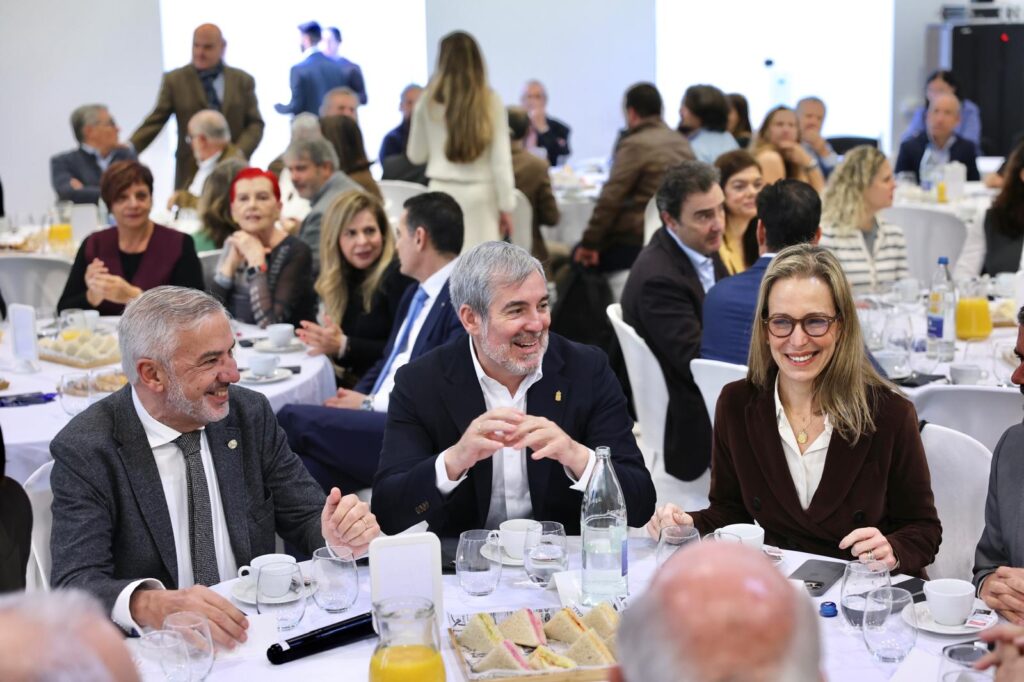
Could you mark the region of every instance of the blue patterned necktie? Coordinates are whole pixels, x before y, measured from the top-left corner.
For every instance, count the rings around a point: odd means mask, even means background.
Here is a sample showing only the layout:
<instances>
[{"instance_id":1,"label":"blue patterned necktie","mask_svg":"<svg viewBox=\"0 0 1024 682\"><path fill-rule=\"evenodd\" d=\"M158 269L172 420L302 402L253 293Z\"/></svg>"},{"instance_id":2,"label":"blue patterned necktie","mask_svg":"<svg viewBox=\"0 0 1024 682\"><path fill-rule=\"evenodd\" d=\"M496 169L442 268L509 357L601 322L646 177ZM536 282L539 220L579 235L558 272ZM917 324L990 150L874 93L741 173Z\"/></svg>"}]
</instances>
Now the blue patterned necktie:
<instances>
[{"instance_id":1,"label":"blue patterned necktie","mask_svg":"<svg viewBox=\"0 0 1024 682\"><path fill-rule=\"evenodd\" d=\"M200 450L200 431L193 431L182 434L173 441L182 452L186 462L189 518L189 541L194 584L199 585L211 586L220 582L220 578L213 537L212 511L207 480Z\"/></svg>"},{"instance_id":2,"label":"blue patterned necktie","mask_svg":"<svg viewBox=\"0 0 1024 682\"><path fill-rule=\"evenodd\" d=\"M379 391L390 371L396 357L406 349L411 330L423 307L428 296L421 285L417 290L399 336L381 372L376 380L371 394L376 395Z\"/></svg>"}]
</instances>

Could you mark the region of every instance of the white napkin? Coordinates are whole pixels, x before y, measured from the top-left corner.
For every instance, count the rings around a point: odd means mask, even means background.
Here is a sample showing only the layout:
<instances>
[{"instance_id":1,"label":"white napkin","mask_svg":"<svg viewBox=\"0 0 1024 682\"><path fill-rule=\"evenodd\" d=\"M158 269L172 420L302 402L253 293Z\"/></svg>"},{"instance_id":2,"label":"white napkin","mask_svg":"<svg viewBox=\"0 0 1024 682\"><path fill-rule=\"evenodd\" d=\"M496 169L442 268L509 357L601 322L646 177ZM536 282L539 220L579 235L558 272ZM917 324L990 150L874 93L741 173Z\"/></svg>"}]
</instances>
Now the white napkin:
<instances>
[{"instance_id":1,"label":"white napkin","mask_svg":"<svg viewBox=\"0 0 1024 682\"><path fill-rule=\"evenodd\" d=\"M919 682L927 680L937 679L940 665L940 657L915 647L902 662L891 677L889 682Z\"/></svg>"}]
</instances>

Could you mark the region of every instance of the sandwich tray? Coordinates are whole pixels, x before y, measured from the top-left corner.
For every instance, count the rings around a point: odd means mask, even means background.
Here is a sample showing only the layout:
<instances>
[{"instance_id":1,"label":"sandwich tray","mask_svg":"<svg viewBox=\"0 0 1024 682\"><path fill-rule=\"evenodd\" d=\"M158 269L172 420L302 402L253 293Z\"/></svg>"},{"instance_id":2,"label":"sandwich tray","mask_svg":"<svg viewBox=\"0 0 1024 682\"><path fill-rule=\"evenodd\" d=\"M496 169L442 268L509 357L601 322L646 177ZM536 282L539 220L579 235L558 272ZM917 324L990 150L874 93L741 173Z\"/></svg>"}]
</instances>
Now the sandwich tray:
<instances>
[{"instance_id":1,"label":"sandwich tray","mask_svg":"<svg viewBox=\"0 0 1024 682\"><path fill-rule=\"evenodd\" d=\"M90 369L102 367L114 364L120 362L120 353L94 359L90 361L84 361L74 358L47 352L40 347L38 355L39 359L56 364L60 364L80 369Z\"/></svg>"},{"instance_id":2,"label":"sandwich tray","mask_svg":"<svg viewBox=\"0 0 1024 682\"><path fill-rule=\"evenodd\" d=\"M472 669L486 655L465 648L458 641L458 637L474 613L458 615L449 614L448 635L463 679L469 682L480 680L493 681L518 680L553 682L586 682L607 680L612 666L582 666L567 670L538 670L534 671L494 670L476 672ZM531 609L545 624L563 608L561 607ZM556 653L564 655L570 645L560 641L549 640L547 646ZM513 613L518 609L489 612L497 623ZM574 604L568 607L581 616L586 612ZM533 647L520 646L526 656L533 652ZM612 604L621 613L623 604Z\"/></svg>"}]
</instances>

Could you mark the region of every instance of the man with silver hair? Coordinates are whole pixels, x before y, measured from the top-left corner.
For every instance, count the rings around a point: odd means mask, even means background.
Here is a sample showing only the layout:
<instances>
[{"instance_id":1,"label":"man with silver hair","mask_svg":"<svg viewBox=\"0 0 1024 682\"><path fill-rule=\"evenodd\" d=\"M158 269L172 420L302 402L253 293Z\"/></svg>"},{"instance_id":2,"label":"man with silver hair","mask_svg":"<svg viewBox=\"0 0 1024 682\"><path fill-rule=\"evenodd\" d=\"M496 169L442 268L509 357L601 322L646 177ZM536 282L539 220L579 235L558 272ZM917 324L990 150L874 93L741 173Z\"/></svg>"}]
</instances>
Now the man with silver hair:
<instances>
[{"instance_id":1,"label":"man with silver hair","mask_svg":"<svg viewBox=\"0 0 1024 682\"><path fill-rule=\"evenodd\" d=\"M758 552L740 544L719 542L689 545L672 556L656 574L648 591L633 601L623 615L616 639L620 664L609 678L614 682L815 682L821 679L819 632L809 599L786 580L780 572Z\"/></svg>"},{"instance_id":2,"label":"man with silver hair","mask_svg":"<svg viewBox=\"0 0 1024 682\"><path fill-rule=\"evenodd\" d=\"M529 518L562 522L568 535L579 535L582 494L589 480L598 446L609 446L626 503L629 525L641 525L654 506L655 490L635 440L625 398L603 352L549 333L550 315L547 285L542 264L520 247L502 242L485 242L460 257L450 279L452 303L469 338L452 341L399 370L391 395L380 461L371 501L382 526L397 532L423 520L440 536L453 537L471 528L495 528L506 519Z\"/></svg>"},{"instance_id":3,"label":"man with silver hair","mask_svg":"<svg viewBox=\"0 0 1024 682\"><path fill-rule=\"evenodd\" d=\"M188 609L208 616L215 641L228 647L245 640L248 623L242 611L207 587L236 577L238 568L258 556L275 552L275 533L308 554L321 546L347 546L358 556L380 532L373 514L353 495L343 497L335 487L326 498L289 446L269 404L263 395L233 385L240 378L234 355L235 339L224 307L207 293L187 288L162 286L149 290L128 305L118 327L123 368L129 384L75 417L52 441L53 530L51 538L53 587L78 587L98 597L117 624L129 631L160 626L167 614Z\"/></svg>"},{"instance_id":4,"label":"man with silver hair","mask_svg":"<svg viewBox=\"0 0 1024 682\"><path fill-rule=\"evenodd\" d=\"M347 86L341 86L330 89L324 96L320 106L320 118L339 115L346 116L358 122L358 108L360 104L359 96L353 89Z\"/></svg>"},{"instance_id":5,"label":"man with silver hair","mask_svg":"<svg viewBox=\"0 0 1024 682\"><path fill-rule=\"evenodd\" d=\"M22 593L0 598L0 680L12 682L138 682L139 676L122 636L109 622L95 600L83 592L75 590L60 590L49 592Z\"/></svg>"},{"instance_id":6,"label":"man with silver hair","mask_svg":"<svg viewBox=\"0 0 1024 682\"><path fill-rule=\"evenodd\" d=\"M72 112L70 121L75 138L79 144L77 149L53 156L50 161L51 171L51 183L59 200L80 203L97 203L100 195L99 187L101 175L112 162L123 160L132 160L137 157L133 150L119 142L119 128L104 104L87 104L77 108Z\"/></svg>"},{"instance_id":7,"label":"man with silver hair","mask_svg":"<svg viewBox=\"0 0 1024 682\"><path fill-rule=\"evenodd\" d=\"M188 123L188 135L194 159L198 165L197 169L187 181L184 188L179 188L168 201L168 208L175 206L193 208L197 206L205 181L220 162L234 158L246 160L245 153L231 142L230 128L224 115L217 110L205 109L193 115Z\"/></svg>"}]
</instances>

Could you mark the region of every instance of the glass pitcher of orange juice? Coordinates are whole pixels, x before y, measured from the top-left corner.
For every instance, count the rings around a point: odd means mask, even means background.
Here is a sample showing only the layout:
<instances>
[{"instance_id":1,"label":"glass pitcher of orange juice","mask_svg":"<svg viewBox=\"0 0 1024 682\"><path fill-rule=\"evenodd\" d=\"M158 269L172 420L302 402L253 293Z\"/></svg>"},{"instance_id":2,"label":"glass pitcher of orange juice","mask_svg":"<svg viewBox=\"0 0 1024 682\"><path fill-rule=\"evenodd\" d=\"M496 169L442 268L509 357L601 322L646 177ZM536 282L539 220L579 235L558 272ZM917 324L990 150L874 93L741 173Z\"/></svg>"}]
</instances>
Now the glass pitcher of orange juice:
<instances>
[{"instance_id":1,"label":"glass pitcher of orange juice","mask_svg":"<svg viewBox=\"0 0 1024 682\"><path fill-rule=\"evenodd\" d=\"M987 339L992 331L992 323L986 289L986 284L975 277L960 286L960 294L956 310L956 327L957 339L966 341Z\"/></svg>"},{"instance_id":2,"label":"glass pitcher of orange juice","mask_svg":"<svg viewBox=\"0 0 1024 682\"><path fill-rule=\"evenodd\" d=\"M437 621L433 604L429 599L414 597L395 597L382 600L373 604L374 615L380 638L371 660L369 675L370 682L444 682L446 675L441 655Z\"/></svg>"}]
</instances>

